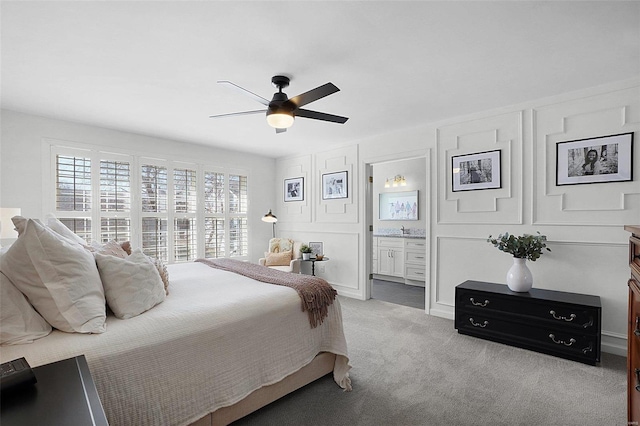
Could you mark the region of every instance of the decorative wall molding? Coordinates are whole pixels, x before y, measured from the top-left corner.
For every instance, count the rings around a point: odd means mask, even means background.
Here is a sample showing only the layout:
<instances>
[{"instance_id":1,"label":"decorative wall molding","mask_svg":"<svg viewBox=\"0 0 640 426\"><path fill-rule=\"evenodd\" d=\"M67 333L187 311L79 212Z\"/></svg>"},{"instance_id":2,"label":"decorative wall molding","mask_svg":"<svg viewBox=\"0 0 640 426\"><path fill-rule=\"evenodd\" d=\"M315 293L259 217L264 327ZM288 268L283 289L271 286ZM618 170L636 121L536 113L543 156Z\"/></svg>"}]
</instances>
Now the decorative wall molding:
<instances>
[{"instance_id":1,"label":"decorative wall molding","mask_svg":"<svg viewBox=\"0 0 640 426\"><path fill-rule=\"evenodd\" d=\"M315 218L316 222L349 223L358 223L358 205L357 201L359 196L358 169L358 147L355 145L350 146L320 153L315 155L315 177L312 181L314 198L316 207ZM322 200L322 174L347 171L347 198Z\"/></svg>"},{"instance_id":2,"label":"decorative wall molding","mask_svg":"<svg viewBox=\"0 0 640 426\"><path fill-rule=\"evenodd\" d=\"M436 129L437 173L436 177L438 193L437 223L442 224L485 224L500 223L521 224L523 219L523 179L522 175L524 154L523 145L523 111L512 112L448 125ZM452 173L451 156L501 149L501 188L497 189L453 192L451 186Z\"/></svg>"},{"instance_id":3,"label":"decorative wall molding","mask_svg":"<svg viewBox=\"0 0 640 426\"><path fill-rule=\"evenodd\" d=\"M628 268L625 260L628 248L626 241L622 242L600 241L559 241L549 240L548 245L553 251L545 255L537 262L531 262L529 266L534 276L534 287L597 295L601 297L603 306L603 334L611 337L611 351L625 343L620 339L624 334L626 323L626 280L628 276ZM433 302L432 311L439 312L439 316L453 315L455 299L455 286L468 279L483 281L503 283L511 261L509 256L490 246L485 237L450 235L438 235L435 242L435 277L432 287ZM462 261L464 268L458 267ZM579 286L574 282L579 279ZM477 273L469 273L475 269Z\"/></svg>"},{"instance_id":4,"label":"decorative wall molding","mask_svg":"<svg viewBox=\"0 0 640 426\"><path fill-rule=\"evenodd\" d=\"M545 105L534 108L532 112L532 128L534 136L533 153L534 174L533 181L532 223L539 225L591 225L617 227L630 223L635 223L638 209L640 205L640 153L637 134L635 140L636 147L633 154L634 180L629 182L618 182L578 185L556 186L556 143L561 142L615 134L640 131L640 85L604 94Z\"/></svg>"},{"instance_id":5,"label":"decorative wall molding","mask_svg":"<svg viewBox=\"0 0 640 426\"><path fill-rule=\"evenodd\" d=\"M312 159L311 155L299 156L301 157L288 158L280 161L278 165L276 178L279 183L278 190L277 216L280 223L285 222L307 223L311 222L312 208L312 185L311 181ZM284 179L304 177L304 200L298 201L284 202Z\"/></svg>"}]
</instances>

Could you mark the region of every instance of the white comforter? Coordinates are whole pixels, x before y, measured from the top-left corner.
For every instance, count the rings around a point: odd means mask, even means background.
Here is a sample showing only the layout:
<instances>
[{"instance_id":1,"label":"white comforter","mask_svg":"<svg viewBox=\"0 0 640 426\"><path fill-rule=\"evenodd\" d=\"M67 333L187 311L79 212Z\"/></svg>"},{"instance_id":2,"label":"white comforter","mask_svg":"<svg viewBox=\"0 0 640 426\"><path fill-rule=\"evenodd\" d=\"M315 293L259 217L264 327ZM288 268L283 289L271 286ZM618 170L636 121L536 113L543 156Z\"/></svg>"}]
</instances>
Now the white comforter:
<instances>
[{"instance_id":1,"label":"white comforter","mask_svg":"<svg viewBox=\"0 0 640 426\"><path fill-rule=\"evenodd\" d=\"M31 344L1 347L0 357L3 362L24 356L33 367L82 354L85 355L107 416L111 425L173 425L188 424L217 409L235 403L262 386L277 382L308 364L320 351L337 353L334 378L341 387L348 387L348 360L339 301L335 300L321 326L311 330L307 314L302 311L299 295L291 288L263 283L232 273L211 268L201 263L169 265L170 293L164 302L140 316L125 320L108 317L106 333L93 335L64 333L56 330L50 335Z\"/></svg>"}]
</instances>

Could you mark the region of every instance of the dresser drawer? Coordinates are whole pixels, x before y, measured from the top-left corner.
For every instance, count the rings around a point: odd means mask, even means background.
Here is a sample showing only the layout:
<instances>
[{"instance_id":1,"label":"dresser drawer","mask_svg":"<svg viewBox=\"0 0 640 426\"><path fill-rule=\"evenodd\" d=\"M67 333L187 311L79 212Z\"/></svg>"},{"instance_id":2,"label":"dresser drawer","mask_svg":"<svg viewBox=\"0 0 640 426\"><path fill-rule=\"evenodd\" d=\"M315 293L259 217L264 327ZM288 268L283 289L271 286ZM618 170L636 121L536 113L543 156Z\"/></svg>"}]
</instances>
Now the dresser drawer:
<instances>
[{"instance_id":1,"label":"dresser drawer","mask_svg":"<svg viewBox=\"0 0 640 426\"><path fill-rule=\"evenodd\" d=\"M422 265L426 264L426 256L424 252L406 251L405 252L405 262L417 264L422 264Z\"/></svg>"},{"instance_id":2,"label":"dresser drawer","mask_svg":"<svg viewBox=\"0 0 640 426\"><path fill-rule=\"evenodd\" d=\"M585 332L595 332L599 330L600 313L599 309L547 300L543 301L529 299L521 296L517 298L496 294L480 292L471 290L461 290L457 292L456 305L466 310L481 311L488 313L507 313L519 316L528 317L532 320L541 321L547 325L581 329Z\"/></svg>"},{"instance_id":3,"label":"dresser drawer","mask_svg":"<svg viewBox=\"0 0 640 426\"><path fill-rule=\"evenodd\" d=\"M515 323L507 318L494 316L473 312L463 312L456 316L456 326L459 332L500 342L553 355L594 364L600 359L599 348L600 344L599 335L581 333L577 330L558 329L551 327L540 326L536 324Z\"/></svg>"},{"instance_id":4,"label":"dresser drawer","mask_svg":"<svg viewBox=\"0 0 640 426\"><path fill-rule=\"evenodd\" d=\"M415 265L405 265L405 278L408 279L420 281L426 281L425 267L423 265L422 267Z\"/></svg>"},{"instance_id":5,"label":"dresser drawer","mask_svg":"<svg viewBox=\"0 0 640 426\"><path fill-rule=\"evenodd\" d=\"M628 281L629 289L629 306L628 349L628 391L628 407L630 422L640 418L640 283L633 278Z\"/></svg>"},{"instance_id":6,"label":"dresser drawer","mask_svg":"<svg viewBox=\"0 0 640 426\"><path fill-rule=\"evenodd\" d=\"M640 280L640 237L633 235L629 240L629 263L632 273L636 278L636 279Z\"/></svg>"}]
</instances>

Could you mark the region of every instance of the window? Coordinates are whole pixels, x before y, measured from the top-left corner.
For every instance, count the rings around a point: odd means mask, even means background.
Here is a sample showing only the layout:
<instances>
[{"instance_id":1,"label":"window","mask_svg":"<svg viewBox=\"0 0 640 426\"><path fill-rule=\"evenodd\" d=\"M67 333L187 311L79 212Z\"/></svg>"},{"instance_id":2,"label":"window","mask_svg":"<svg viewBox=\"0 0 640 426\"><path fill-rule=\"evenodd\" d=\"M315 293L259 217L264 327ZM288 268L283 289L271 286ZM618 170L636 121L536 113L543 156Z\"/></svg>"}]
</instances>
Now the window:
<instances>
[{"instance_id":1,"label":"window","mask_svg":"<svg viewBox=\"0 0 640 426\"><path fill-rule=\"evenodd\" d=\"M51 144L52 177L55 187L55 196L51 198L52 206L58 218L74 232L89 242L115 240L123 242L130 239L133 247L141 247L144 253L169 263L192 261L199 257L216 258L225 257L244 258L248 257L248 178L245 173L230 172L222 167L218 170L193 163L186 163L115 153L102 152L99 148L63 147Z\"/></svg>"},{"instance_id":2,"label":"window","mask_svg":"<svg viewBox=\"0 0 640 426\"><path fill-rule=\"evenodd\" d=\"M56 181L55 200L55 209L60 220L64 224L75 233L87 241L91 243L91 208L92 204L91 167L91 159L87 157L57 154L55 158Z\"/></svg>"},{"instance_id":3,"label":"window","mask_svg":"<svg viewBox=\"0 0 640 426\"><path fill-rule=\"evenodd\" d=\"M130 218L131 208L131 171L130 162L104 160L100 160L100 242L106 242L113 239L122 242L131 240L131 222Z\"/></svg>"},{"instance_id":4,"label":"window","mask_svg":"<svg viewBox=\"0 0 640 426\"><path fill-rule=\"evenodd\" d=\"M248 243L247 239L248 235L247 226L247 177L233 174L229 176L229 216L230 224L229 228L230 234L230 257L244 256L248 255Z\"/></svg>"},{"instance_id":5,"label":"window","mask_svg":"<svg viewBox=\"0 0 640 426\"><path fill-rule=\"evenodd\" d=\"M88 158L57 155L56 160L57 180L56 178L56 210L68 212L75 211L87 212L91 210L91 160Z\"/></svg>"},{"instance_id":6,"label":"window","mask_svg":"<svg viewBox=\"0 0 640 426\"><path fill-rule=\"evenodd\" d=\"M168 216L167 212L168 198L168 180L166 167L150 164L143 164L141 167L141 196L142 218L142 249L144 253L152 257L168 262Z\"/></svg>"},{"instance_id":7,"label":"window","mask_svg":"<svg viewBox=\"0 0 640 426\"><path fill-rule=\"evenodd\" d=\"M174 259L177 261L191 261L197 259L197 230L196 223L197 201L196 171L188 169L174 169L173 176L174 198L173 196L175 218L174 221Z\"/></svg>"}]
</instances>

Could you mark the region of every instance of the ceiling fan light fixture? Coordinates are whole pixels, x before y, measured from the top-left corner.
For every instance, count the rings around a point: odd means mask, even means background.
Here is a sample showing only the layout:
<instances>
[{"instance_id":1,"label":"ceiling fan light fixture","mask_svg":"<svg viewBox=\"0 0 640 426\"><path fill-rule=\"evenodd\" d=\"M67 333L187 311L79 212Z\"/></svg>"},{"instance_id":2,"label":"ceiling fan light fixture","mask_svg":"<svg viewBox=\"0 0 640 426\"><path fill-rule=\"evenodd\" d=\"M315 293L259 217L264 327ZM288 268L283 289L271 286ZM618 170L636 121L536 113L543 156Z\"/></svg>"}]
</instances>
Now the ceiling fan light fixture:
<instances>
[{"instance_id":1,"label":"ceiling fan light fixture","mask_svg":"<svg viewBox=\"0 0 640 426\"><path fill-rule=\"evenodd\" d=\"M281 110L277 110L272 112L270 111L267 112L267 121L270 126L277 129L284 129L288 128L292 126L294 122L294 117L292 113L285 111Z\"/></svg>"}]
</instances>

